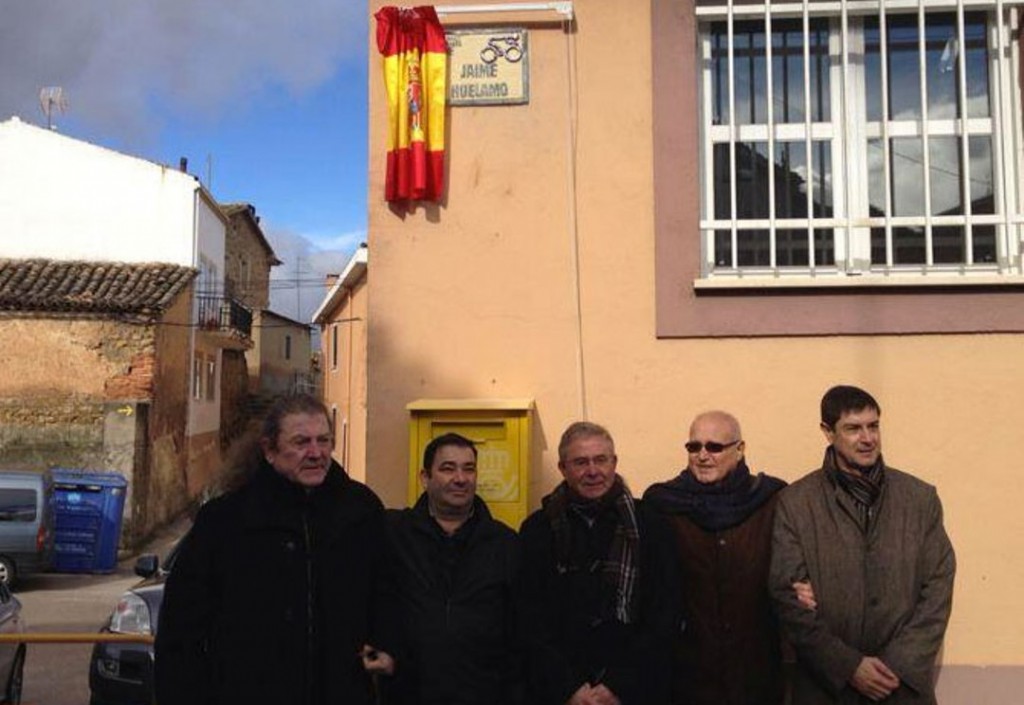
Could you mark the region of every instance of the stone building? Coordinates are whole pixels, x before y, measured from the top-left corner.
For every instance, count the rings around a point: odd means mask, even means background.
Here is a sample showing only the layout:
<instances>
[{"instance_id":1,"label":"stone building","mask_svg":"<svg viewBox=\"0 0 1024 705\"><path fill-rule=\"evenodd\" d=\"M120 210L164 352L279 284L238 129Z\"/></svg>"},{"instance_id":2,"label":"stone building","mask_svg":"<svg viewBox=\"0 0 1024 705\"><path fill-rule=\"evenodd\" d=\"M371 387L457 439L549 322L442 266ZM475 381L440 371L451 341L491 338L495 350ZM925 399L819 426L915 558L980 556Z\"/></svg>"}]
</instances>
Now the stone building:
<instances>
[{"instance_id":1,"label":"stone building","mask_svg":"<svg viewBox=\"0 0 1024 705\"><path fill-rule=\"evenodd\" d=\"M230 382L243 376L245 351L252 347L253 310L264 304L272 252L262 243L239 246L234 252L254 252L251 278L263 277L255 301L237 299L243 256L229 259L236 272L229 280L227 244L232 222L202 183L187 171L184 159L178 169L121 153L13 118L0 123L0 257L102 263L165 263L197 270L182 350L187 362L184 372L171 383L185 382L187 389L184 417L185 441L176 451L182 454L187 472L187 489L197 498L222 469L222 448L236 431L245 384Z\"/></svg>"},{"instance_id":2,"label":"stone building","mask_svg":"<svg viewBox=\"0 0 1024 705\"><path fill-rule=\"evenodd\" d=\"M225 241L224 266L225 295L247 307L252 313L252 331L260 331L263 326L263 316L269 304L269 286L271 269L281 264L262 231L260 220L253 205L246 203L221 204L220 210L228 219ZM250 396L260 392L261 356L258 335L254 335L251 348L244 350L224 350L222 355L221 400L221 437L226 442L239 435L250 418Z\"/></svg>"},{"instance_id":3,"label":"stone building","mask_svg":"<svg viewBox=\"0 0 1024 705\"><path fill-rule=\"evenodd\" d=\"M131 546L188 506L186 438L189 400L189 340L194 268L176 265L64 261L37 259L0 259L0 384L0 467L37 471L58 467L120 472L129 482L121 542Z\"/></svg>"}]
</instances>

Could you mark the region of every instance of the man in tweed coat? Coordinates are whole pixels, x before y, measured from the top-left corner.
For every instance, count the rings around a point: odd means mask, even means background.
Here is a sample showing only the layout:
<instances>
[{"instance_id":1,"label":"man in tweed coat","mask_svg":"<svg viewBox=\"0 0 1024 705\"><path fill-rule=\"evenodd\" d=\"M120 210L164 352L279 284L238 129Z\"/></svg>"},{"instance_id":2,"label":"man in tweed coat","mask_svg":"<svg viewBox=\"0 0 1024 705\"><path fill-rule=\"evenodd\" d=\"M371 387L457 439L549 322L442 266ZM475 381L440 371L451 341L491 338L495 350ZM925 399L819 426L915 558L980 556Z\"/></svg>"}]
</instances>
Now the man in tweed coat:
<instances>
[{"instance_id":1,"label":"man in tweed coat","mask_svg":"<svg viewBox=\"0 0 1024 705\"><path fill-rule=\"evenodd\" d=\"M798 661L793 684L793 705L877 702L935 704L934 667L951 611L956 558L943 526L942 507L934 487L884 464L881 456L880 407L871 395L857 387L839 386L831 388L821 401L821 427L829 443L822 467L781 492L775 518L769 588L784 633L795 649ZM801 584L795 597L793 583Z\"/></svg>"}]
</instances>

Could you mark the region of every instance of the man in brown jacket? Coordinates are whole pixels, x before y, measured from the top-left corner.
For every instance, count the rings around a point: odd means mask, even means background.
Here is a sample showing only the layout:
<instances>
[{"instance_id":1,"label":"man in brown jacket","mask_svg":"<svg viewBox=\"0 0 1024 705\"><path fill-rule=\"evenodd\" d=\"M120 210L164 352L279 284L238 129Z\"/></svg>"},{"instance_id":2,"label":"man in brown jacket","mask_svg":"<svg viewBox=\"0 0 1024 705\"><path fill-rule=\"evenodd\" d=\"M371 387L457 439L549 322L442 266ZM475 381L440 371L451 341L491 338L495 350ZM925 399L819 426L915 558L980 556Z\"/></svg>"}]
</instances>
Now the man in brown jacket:
<instances>
[{"instance_id":1,"label":"man in brown jacket","mask_svg":"<svg viewBox=\"0 0 1024 705\"><path fill-rule=\"evenodd\" d=\"M686 469L670 481L652 485L644 495L644 502L667 516L674 535L674 549L682 587L678 596L685 625L677 637L674 650L672 705L780 705L783 701L782 659L779 634L767 587L773 518L777 497L786 483L763 473L752 474L745 461L745 444L737 418L721 410L699 414L692 422L685 448L688 460Z\"/></svg>"},{"instance_id":2,"label":"man in brown jacket","mask_svg":"<svg viewBox=\"0 0 1024 705\"><path fill-rule=\"evenodd\" d=\"M826 392L821 403L821 427L829 443L822 467L781 492L775 518L769 585L780 622L797 655L792 705L871 702L934 704L933 672L951 611L955 563L953 549L943 526L941 504L934 487L884 464L881 456L880 407L871 395L857 387L837 386ZM794 595L793 581L805 582L802 599Z\"/></svg>"}]
</instances>

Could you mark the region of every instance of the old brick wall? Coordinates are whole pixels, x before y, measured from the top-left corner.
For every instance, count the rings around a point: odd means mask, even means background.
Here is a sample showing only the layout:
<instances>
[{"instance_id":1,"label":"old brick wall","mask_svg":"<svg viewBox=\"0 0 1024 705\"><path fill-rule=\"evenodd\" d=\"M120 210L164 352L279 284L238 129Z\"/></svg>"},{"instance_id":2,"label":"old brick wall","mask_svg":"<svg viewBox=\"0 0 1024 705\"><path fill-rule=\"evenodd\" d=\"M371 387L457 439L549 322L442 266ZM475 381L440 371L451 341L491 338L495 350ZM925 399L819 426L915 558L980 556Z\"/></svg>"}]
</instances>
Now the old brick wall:
<instances>
[{"instance_id":1,"label":"old brick wall","mask_svg":"<svg viewBox=\"0 0 1024 705\"><path fill-rule=\"evenodd\" d=\"M42 470L51 466L122 472L129 482L122 532L122 545L131 546L183 510L189 501L185 481L185 426L188 415L189 346L191 297L183 294L156 325L117 321L15 316L0 316L0 459L0 468Z\"/></svg>"},{"instance_id":2,"label":"old brick wall","mask_svg":"<svg viewBox=\"0 0 1024 705\"><path fill-rule=\"evenodd\" d=\"M103 436L103 419L107 381L126 387L145 387L145 382L133 373L133 363L139 363L142 377L152 355L152 332L142 327L107 321L44 319L5 316L0 319L0 440L0 462L4 467L39 470L54 466L102 468L104 459Z\"/></svg>"},{"instance_id":3,"label":"old brick wall","mask_svg":"<svg viewBox=\"0 0 1024 705\"><path fill-rule=\"evenodd\" d=\"M186 427L189 410L189 385L191 369L190 344L191 333L190 320L192 301L190 294L178 297L155 328L154 347L157 353L153 376L153 393L150 400L145 462L136 469L136 491L132 497L134 521L130 531L134 539L141 540L182 512L190 501L186 485L187 456Z\"/></svg>"}]
</instances>

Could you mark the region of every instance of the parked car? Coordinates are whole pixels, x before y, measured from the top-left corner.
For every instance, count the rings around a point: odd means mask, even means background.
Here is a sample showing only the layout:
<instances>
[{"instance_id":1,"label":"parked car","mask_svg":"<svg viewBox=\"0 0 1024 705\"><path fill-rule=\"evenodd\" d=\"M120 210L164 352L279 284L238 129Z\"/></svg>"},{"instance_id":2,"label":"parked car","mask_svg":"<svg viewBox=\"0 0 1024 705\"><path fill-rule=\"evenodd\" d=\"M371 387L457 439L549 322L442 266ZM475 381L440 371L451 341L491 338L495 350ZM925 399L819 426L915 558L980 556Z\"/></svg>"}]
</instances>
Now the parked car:
<instances>
[{"instance_id":1,"label":"parked car","mask_svg":"<svg viewBox=\"0 0 1024 705\"><path fill-rule=\"evenodd\" d=\"M0 687L2 687L3 703L11 705L21 704L24 668L26 656L26 645L22 643L0 643ZM26 630L21 614L22 604L12 593L6 584L0 582L0 634L20 634Z\"/></svg>"},{"instance_id":2,"label":"parked car","mask_svg":"<svg viewBox=\"0 0 1024 705\"><path fill-rule=\"evenodd\" d=\"M90 705L151 705L154 700L154 652L152 644L138 643L96 643L92 652L89 671ZM102 631L110 633L155 635L162 601L165 581L173 565L177 550L171 550L163 567L155 554L144 554L137 559L134 570L143 579L123 594L115 607L107 624Z\"/></svg>"},{"instance_id":3,"label":"parked car","mask_svg":"<svg viewBox=\"0 0 1024 705\"><path fill-rule=\"evenodd\" d=\"M0 584L13 588L19 577L27 574L46 571L51 565L54 547L52 505L50 498L53 484L51 472L8 471L4 470L0 472Z\"/></svg>"}]
</instances>

